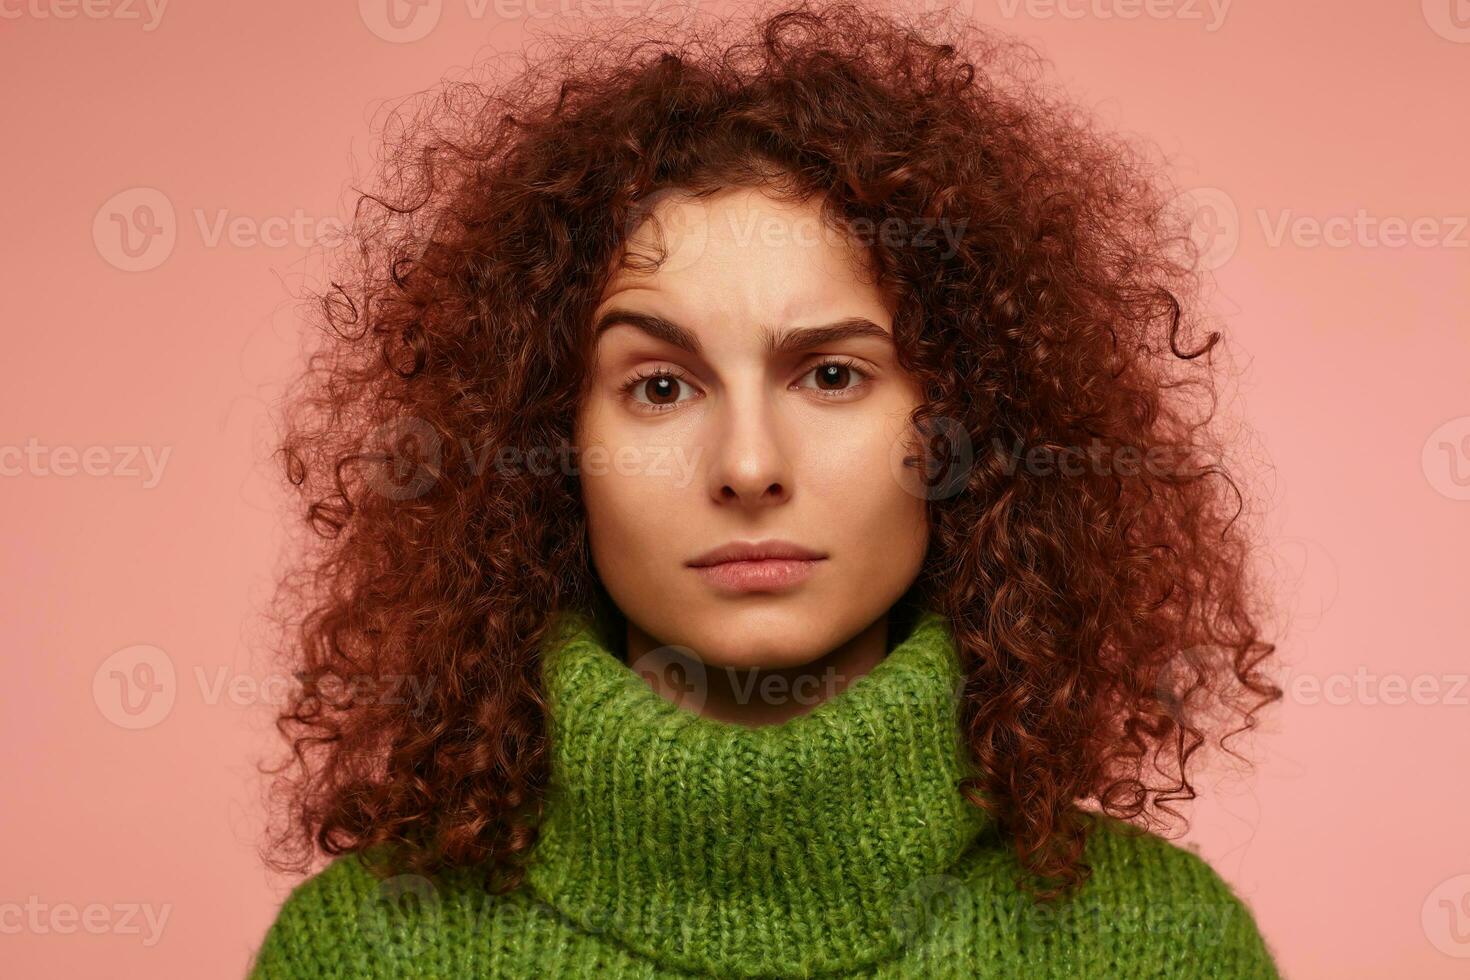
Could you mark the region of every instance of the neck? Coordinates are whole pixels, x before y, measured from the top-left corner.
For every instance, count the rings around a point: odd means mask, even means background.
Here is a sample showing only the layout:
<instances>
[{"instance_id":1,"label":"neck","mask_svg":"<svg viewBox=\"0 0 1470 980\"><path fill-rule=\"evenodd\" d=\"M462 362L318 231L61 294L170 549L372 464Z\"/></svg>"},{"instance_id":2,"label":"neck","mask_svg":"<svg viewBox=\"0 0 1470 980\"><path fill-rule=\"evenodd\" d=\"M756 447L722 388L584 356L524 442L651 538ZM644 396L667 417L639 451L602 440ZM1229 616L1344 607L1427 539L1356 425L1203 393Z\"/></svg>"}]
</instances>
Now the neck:
<instances>
[{"instance_id":1,"label":"neck","mask_svg":"<svg viewBox=\"0 0 1470 980\"><path fill-rule=\"evenodd\" d=\"M846 642L809 663L786 667L713 665L695 651L661 643L628 619L626 642L626 662L664 699L706 718L753 727L779 723L804 714L849 687L858 678L868 673L887 654L890 618L885 614ZM690 684L690 678L700 678L700 683Z\"/></svg>"}]
</instances>

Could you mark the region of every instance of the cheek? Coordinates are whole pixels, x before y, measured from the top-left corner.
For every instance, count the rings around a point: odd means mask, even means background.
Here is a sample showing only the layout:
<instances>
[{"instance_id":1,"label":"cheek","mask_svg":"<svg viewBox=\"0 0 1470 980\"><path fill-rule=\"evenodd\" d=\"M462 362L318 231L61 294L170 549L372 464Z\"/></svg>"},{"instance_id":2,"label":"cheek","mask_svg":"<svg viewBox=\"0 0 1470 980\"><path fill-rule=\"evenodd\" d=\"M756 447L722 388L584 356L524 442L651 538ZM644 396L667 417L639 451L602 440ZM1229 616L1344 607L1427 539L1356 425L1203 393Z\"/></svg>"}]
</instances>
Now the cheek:
<instances>
[{"instance_id":1,"label":"cheek","mask_svg":"<svg viewBox=\"0 0 1470 980\"><path fill-rule=\"evenodd\" d=\"M688 477L678 455L663 447L655 449L611 442L584 449L580 465L582 496L587 515L590 542L600 565L626 560L635 564L643 558L659 555L678 545L682 515L687 511Z\"/></svg>"},{"instance_id":2,"label":"cheek","mask_svg":"<svg viewBox=\"0 0 1470 980\"><path fill-rule=\"evenodd\" d=\"M638 478L620 473L608 459L593 457L584 463L582 477L583 497L588 519L589 532L594 548L601 544L624 549L638 545L640 525L647 522L648 512L645 494L639 492Z\"/></svg>"},{"instance_id":3,"label":"cheek","mask_svg":"<svg viewBox=\"0 0 1470 980\"><path fill-rule=\"evenodd\" d=\"M921 536L926 520L926 504L913 476L904 469L903 458L914 450L902 440L904 420L883 417L861 426L851 425L810 455L807 473L814 494L825 503L822 510L834 524L832 530L849 543L872 549L875 554L884 554L884 544L908 552L916 536Z\"/></svg>"}]
</instances>

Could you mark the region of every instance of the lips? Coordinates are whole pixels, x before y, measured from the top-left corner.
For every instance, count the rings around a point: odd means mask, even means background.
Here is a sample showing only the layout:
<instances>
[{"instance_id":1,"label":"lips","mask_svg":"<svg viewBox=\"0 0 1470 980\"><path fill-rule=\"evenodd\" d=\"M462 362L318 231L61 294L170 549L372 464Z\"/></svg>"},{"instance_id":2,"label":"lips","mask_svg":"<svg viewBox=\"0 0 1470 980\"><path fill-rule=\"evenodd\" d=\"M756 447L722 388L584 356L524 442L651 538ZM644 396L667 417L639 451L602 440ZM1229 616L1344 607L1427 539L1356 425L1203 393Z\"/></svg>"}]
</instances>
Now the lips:
<instances>
[{"instance_id":1,"label":"lips","mask_svg":"<svg viewBox=\"0 0 1470 980\"><path fill-rule=\"evenodd\" d=\"M772 539L758 542L732 542L713 549L688 562L689 566L697 568L711 567L731 562L758 562L770 560L781 560L803 562L819 560L828 557L824 553L785 540Z\"/></svg>"},{"instance_id":2,"label":"lips","mask_svg":"<svg viewBox=\"0 0 1470 980\"><path fill-rule=\"evenodd\" d=\"M733 542L714 549L687 563L708 583L719 590L731 593L776 592L796 587L810 578L828 556L824 553L788 541L768 540L759 542Z\"/></svg>"}]
</instances>

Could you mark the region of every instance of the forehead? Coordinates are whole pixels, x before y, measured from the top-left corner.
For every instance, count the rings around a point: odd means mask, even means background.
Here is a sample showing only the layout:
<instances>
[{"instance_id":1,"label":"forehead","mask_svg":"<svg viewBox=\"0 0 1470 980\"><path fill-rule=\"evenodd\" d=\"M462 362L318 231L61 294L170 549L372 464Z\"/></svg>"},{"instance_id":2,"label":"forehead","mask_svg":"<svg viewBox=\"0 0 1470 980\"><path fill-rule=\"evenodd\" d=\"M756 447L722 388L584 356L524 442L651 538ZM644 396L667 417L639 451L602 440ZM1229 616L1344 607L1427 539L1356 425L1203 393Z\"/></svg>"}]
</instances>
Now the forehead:
<instances>
[{"instance_id":1,"label":"forehead","mask_svg":"<svg viewBox=\"0 0 1470 980\"><path fill-rule=\"evenodd\" d=\"M759 188L740 187L697 199L679 191L665 194L647 212L651 219L639 224L627 244L633 266L620 265L608 281L599 308L640 298L656 301L671 316L699 314L701 320L729 318L754 327L760 324L779 324L840 310L847 314L863 314L886 326L886 311L880 291L868 279L868 259L862 247L824 221L816 198L801 202L778 200Z\"/></svg>"}]
</instances>

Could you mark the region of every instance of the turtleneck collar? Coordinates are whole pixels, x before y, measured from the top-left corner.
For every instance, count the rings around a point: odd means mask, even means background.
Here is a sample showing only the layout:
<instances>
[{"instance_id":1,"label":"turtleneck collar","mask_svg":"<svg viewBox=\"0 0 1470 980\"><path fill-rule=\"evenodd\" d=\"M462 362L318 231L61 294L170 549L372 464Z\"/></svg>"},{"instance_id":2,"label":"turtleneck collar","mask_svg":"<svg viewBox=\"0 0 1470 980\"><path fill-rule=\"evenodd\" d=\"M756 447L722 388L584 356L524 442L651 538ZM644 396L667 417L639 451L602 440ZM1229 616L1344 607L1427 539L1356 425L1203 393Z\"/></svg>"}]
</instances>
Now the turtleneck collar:
<instances>
[{"instance_id":1,"label":"turtleneck collar","mask_svg":"<svg viewBox=\"0 0 1470 980\"><path fill-rule=\"evenodd\" d=\"M671 968L726 976L799 975L856 969L897 955L904 941L904 905L916 881L948 870L989 824L983 812L963 799L956 784L972 771L958 726L956 693L963 678L946 618L921 610L909 632L872 670L809 711L778 724L752 728L703 717L667 700L612 652L606 628L579 613L565 613L564 628L542 653L551 747L552 783L536 846L526 867L529 887L573 922Z\"/></svg>"}]
</instances>

